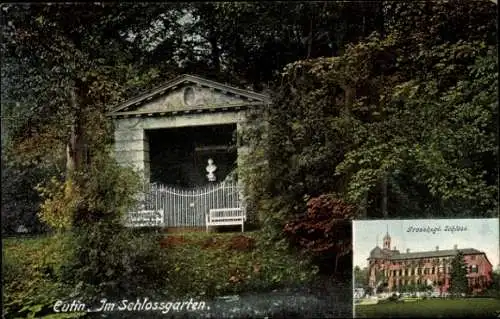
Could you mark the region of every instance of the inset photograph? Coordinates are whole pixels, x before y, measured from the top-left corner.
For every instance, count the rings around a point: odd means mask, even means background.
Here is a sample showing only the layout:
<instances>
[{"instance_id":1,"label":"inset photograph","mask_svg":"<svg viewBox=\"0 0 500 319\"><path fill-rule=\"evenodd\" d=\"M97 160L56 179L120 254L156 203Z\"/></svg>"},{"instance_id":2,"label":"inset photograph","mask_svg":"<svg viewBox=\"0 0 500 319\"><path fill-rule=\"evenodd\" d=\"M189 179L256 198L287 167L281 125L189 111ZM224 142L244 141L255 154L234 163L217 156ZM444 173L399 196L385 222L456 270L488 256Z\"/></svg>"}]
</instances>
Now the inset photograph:
<instances>
[{"instance_id":1,"label":"inset photograph","mask_svg":"<svg viewBox=\"0 0 500 319\"><path fill-rule=\"evenodd\" d=\"M353 221L353 290L354 314L355 318L378 317L497 317L500 313L499 218L484 219L374 220Z\"/></svg>"}]
</instances>

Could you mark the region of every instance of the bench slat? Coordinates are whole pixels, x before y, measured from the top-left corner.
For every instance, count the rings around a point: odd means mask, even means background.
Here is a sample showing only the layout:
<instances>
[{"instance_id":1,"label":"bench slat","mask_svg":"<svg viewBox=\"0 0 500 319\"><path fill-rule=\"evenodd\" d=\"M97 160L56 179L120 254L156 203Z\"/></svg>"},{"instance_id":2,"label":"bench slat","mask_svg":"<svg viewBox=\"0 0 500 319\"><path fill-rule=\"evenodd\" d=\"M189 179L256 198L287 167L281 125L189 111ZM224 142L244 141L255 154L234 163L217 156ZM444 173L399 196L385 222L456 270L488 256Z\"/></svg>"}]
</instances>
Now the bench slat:
<instances>
[{"instance_id":1,"label":"bench slat","mask_svg":"<svg viewBox=\"0 0 500 319\"><path fill-rule=\"evenodd\" d=\"M236 225L242 225L242 232L244 229L244 223L246 220L246 213L244 209L240 207L234 208L222 208L210 209L206 217L206 227L208 233L208 227L211 226Z\"/></svg>"}]
</instances>

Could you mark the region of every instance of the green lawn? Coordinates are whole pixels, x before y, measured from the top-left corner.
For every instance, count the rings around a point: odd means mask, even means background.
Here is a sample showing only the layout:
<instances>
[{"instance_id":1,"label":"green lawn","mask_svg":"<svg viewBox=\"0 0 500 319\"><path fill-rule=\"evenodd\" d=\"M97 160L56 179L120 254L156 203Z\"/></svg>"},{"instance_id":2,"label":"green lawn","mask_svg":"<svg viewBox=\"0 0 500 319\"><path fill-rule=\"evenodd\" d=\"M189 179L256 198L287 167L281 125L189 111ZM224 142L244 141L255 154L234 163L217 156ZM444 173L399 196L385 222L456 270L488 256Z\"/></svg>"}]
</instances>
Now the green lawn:
<instances>
[{"instance_id":1,"label":"green lawn","mask_svg":"<svg viewBox=\"0 0 500 319\"><path fill-rule=\"evenodd\" d=\"M289 285L300 285L315 276L315 271L303 258L299 258L294 254L268 246L261 239L258 231L244 233L234 232L217 233L193 232L165 234L160 242L155 242L167 251L164 272L166 281L160 295L167 295L172 298L193 297L208 300L216 296L238 293L266 291ZM25 307L24 312L38 313L42 307L47 310L57 300L70 294L73 288L59 282L57 275L72 250L70 238L64 235L16 238L5 238L3 242L4 308L8 313L7 318L17 317L20 307ZM143 233L142 235L155 241L153 233Z\"/></svg>"},{"instance_id":2,"label":"green lawn","mask_svg":"<svg viewBox=\"0 0 500 319\"><path fill-rule=\"evenodd\" d=\"M292 254L269 247L261 240L258 231L244 233L236 232L193 232L165 234L166 241L162 245L168 252L168 266L164 270L169 282L168 292L170 296L194 295L217 296L217 295L257 290L268 290L276 288L282 285L299 284L314 276L312 268L303 260ZM3 242L3 251L4 259L13 271L22 270L29 273L36 272L49 264L58 268L63 261L68 247L64 245L65 236L46 236L31 238L6 238ZM245 247L249 241L252 247Z\"/></svg>"},{"instance_id":3,"label":"green lawn","mask_svg":"<svg viewBox=\"0 0 500 319\"><path fill-rule=\"evenodd\" d=\"M265 246L259 239L259 232L231 233L217 233L191 232L193 233L175 234L171 235L176 238L183 237L183 242L174 239L174 244L167 247L171 266L167 271L169 280L176 283L171 292L176 295L191 294L195 293L211 295L217 295L273 289L283 284L299 284L311 277L311 268L302 260L293 255ZM245 241L236 240L242 236L256 240L254 248L246 249Z\"/></svg>"},{"instance_id":4,"label":"green lawn","mask_svg":"<svg viewBox=\"0 0 500 319\"><path fill-rule=\"evenodd\" d=\"M467 299L436 299L420 300L415 302L405 303L390 303L370 305L355 305L355 312L356 318L391 317L415 317L444 318L453 317L476 318L495 318L500 312L500 299L485 298L469 298Z\"/></svg>"}]
</instances>

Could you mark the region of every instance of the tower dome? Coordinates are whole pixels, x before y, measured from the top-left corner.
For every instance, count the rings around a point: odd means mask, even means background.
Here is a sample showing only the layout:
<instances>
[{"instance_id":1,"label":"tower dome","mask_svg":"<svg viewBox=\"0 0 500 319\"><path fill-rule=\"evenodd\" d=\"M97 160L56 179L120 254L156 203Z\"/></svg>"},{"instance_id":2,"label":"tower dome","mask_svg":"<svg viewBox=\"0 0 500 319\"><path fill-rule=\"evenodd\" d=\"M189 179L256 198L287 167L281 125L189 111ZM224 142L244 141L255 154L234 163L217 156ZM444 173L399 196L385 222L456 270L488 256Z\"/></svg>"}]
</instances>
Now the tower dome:
<instances>
[{"instance_id":1,"label":"tower dome","mask_svg":"<svg viewBox=\"0 0 500 319\"><path fill-rule=\"evenodd\" d=\"M370 258L379 258L383 257L382 250L380 247L377 246L371 250L370 253Z\"/></svg>"}]
</instances>

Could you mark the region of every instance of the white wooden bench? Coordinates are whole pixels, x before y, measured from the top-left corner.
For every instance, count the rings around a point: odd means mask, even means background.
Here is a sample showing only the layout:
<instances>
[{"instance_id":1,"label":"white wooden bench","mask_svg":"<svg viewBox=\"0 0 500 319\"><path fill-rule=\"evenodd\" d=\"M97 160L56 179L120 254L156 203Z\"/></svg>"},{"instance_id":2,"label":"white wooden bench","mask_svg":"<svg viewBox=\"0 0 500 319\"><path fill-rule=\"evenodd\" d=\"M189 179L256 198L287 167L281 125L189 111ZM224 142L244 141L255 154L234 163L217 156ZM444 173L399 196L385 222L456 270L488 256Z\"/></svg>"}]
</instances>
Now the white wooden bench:
<instances>
[{"instance_id":1,"label":"white wooden bench","mask_svg":"<svg viewBox=\"0 0 500 319\"><path fill-rule=\"evenodd\" d=\"M164 216L163 210L138 210L140 211L129 212L126 217L126 223L125 221L126 226L131 227L154 227L163 226Z\"/></svg>"},{"instance_id":2,"label":"white wooden bench","mask_svg":"<svg viewBox=\"0 0 500 319\"><path fill-rule=\"evenodd\" d=\"M210 209L206 217L206 231L209 232L209 226L216 226L237 225L241 225L242 231L244 233L244 223L246 220L246 210L240 207L236 208L226 208Z\"/></svg>"}]
</instances>

